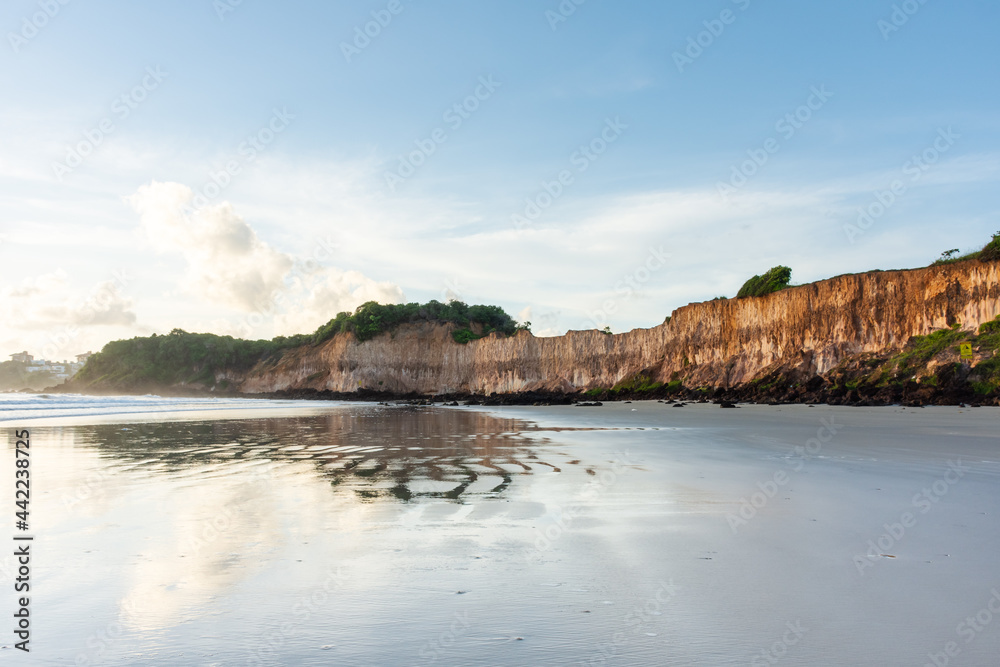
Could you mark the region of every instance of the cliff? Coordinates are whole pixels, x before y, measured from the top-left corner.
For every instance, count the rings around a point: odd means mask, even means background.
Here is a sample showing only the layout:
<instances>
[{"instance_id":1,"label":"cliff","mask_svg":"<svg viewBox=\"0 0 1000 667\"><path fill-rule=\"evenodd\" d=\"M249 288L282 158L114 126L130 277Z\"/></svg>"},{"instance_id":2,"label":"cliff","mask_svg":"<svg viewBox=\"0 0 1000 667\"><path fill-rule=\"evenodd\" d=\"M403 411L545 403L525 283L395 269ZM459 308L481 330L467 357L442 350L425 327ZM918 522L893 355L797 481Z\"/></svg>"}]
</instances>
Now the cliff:
<instances>
[{"instance_id":1,"label":"cliff","mask_svg":"<svg viewBox=\"0 0 1000 667\"><path fill-rule=\"evenodd\" d=\"M829 373L845 360L864 355L888 355L901 351L912 338L955 325L968 332L1000 315L1000 263L974 260L920 269L845 275L759 297L694 303L676 310L664 324L613 336L597 331L572 331L560 337L537 338L524 331L508 338L494 335L462 345L452 341L452 325L427 323L403 326L359 344L352 334L339 334L319 346L305 346L285 352L279 359L262 362L247 372L219 372L215 380L228 382L231 389L250 394L307 389L353 392L364 389L396 393L503 393L539 390L565 392L611 387L640 373L654 383L682 379L685 386L735 387L769 376L802 381Z\"/></svg>"}]
</instances>

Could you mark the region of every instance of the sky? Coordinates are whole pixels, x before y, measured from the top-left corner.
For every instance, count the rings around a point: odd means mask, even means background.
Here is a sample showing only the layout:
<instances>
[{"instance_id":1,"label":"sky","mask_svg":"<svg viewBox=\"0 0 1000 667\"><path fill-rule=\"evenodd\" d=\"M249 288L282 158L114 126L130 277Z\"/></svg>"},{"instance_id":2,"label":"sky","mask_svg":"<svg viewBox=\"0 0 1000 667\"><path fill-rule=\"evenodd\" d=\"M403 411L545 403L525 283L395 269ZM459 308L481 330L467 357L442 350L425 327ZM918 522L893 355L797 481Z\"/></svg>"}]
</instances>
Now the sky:
<instances>
[{"instance_id":1,"label":"sky","mask_svg":"<svg viewBox=\"0 0 1000 667\"><path fill-rule=\"evenodd\" d=\"M181 329L256 338L310 332L336 315L372 299L386 303L451 299L500 305L540 336L608 326L615 332L657 325L678 306L736 293L746 279L779 264L791 266L795 284L852 272L925 266L949 249L977 250L1000 228L999 3L985 0L698 1L584 0L400 0L354 1L178 0L142 3L102 0L5 0L0 15L0 354L26 351L53 361L101 348L107 341Z\"/></svg>"}]
</instances>

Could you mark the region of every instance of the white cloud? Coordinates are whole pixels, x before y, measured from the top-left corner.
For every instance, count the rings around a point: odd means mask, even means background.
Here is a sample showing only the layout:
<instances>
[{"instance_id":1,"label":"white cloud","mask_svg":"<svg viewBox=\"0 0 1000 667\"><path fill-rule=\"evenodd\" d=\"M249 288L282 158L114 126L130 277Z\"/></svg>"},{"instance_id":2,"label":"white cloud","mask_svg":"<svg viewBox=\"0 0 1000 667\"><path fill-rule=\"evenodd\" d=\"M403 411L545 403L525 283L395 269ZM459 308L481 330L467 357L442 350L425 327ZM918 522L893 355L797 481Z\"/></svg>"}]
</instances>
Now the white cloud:
<instances>
[{"instance_id":1,"label":"white cloud","mask_svg":"<svg viewBox=\"0 0 1000 667\"><path fill-rule=\"evenodd\" d=\"M258 308L275 293L284 290L284 279L294 265L293 257L274 249L259 239L255 231L226 203L195 210L191 208L193 193L189 187L176 183L153 183L141 187L128 200L140 216L140 223L147 237L159 250L180 252L188 263L183 285L192 293L199 295L213 303L249 313Z\"/></svg>"},{"instance_id":2,"label":"white cloud","mask_svg":"<svg viewBox=\"0 0 1000 667\"><path fill-rule=\"evenodd\" d=\"M257 233L227 202L192 210L193 191L183 184L154 182L141 187L128 200L140 216L140 224L147 238L159 251L181 254L186 261L186 272L181 281L183 289L213 304L246 314L238 325L211 326L212 331L250 336L267 336L260 329L266 327L273 334L287 335L311 332L342 311L352 311L367 300L398 304L404 297L402 290L393 283L375 281L358 271L319 266L307 273L305 269L310 263L278 250L262 240Z\"/></svg>"},{"instance_id":3,"label":"white cloud","mask_svg":"<svg viewBox=\"0 0 1000 667\"><path fill-rule=\"evenodd\" d=\"M63 360L79 352L98 349L111 337L122 337L139 333L143 328L138 326L133 300L122 294L120 279L103 281L88 291L78 289L65 270L60 270L25 279L21 283L0 289L0 343L10 349L27 349L37 356L52 360Z\"/></svg>"},{"instance_id":4,"label":"white cloud","mask_svg":"<svg viewBox=\"0 0 1000 667\"><path fill-rule=\"evenodd\" d=\"M110 280L99 284L82 305L71 310L68 314L68 320L72 325L89 326L103 325L118 326L131 326L136 324L137 317L133 310L133 300L122 296L117 282Z\"/></svg>"},{"instance_id":5,"label":"white cloud","mask_svg":"<svg viewBox=\"0 0 1000 667\"><path fill-rule=\"evenodd\" d=\"M0 312L8 326L13 323L21 330L42 330L65 326L130 326L135 324L137 317L133 310L133 301L123 296L117 282L110 280L101 283L87 293L83 293L73 288L65 271L59 270L32 278L27 278L17 285L0 289Z\"/></svg>"},{"instance_id":6,"label":"white cloud","mask_svg":"<svg viewBox=\"0 0 1000 667\"><path fill-rule=\"evenodd\" d=\"M342 271L331 267L321 270L317 280L311 282L309 289L293 296L294 306L275 318L275 334L282 335L311 332L343 311L353 312L360 305L369 301L384 303L402 303L405 299L402 289L391 282L377 282L356 271Z\"/></svg>"}]
</instances>

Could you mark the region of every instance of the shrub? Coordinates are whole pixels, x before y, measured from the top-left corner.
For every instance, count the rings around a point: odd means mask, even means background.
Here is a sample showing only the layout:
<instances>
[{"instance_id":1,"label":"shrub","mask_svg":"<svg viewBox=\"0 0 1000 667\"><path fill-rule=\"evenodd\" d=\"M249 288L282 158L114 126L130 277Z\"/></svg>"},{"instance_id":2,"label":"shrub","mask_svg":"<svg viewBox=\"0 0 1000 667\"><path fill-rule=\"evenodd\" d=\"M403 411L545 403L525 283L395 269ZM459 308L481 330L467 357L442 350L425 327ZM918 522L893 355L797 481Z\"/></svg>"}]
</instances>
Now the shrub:
<instances>
[{"instance_id":1,"label":"shrub","mask_svg":"<svg viewBox=\"0 0 1000 667\"><path fill-rule=\"evenodd\" d=\"M1000 232L993 234L991 239L982 249L957 256L958 250L954 249L942 253L941 257L932 263L932 266L937 266L956 263L972 259L978 259L984 262L996 261L1000 260Z\"/></svg>"},{"instance_id":2,"label":"shrub","mask_svg":"<svg viewBox=\"0 0 1000 667\"><path fill-rule=\"evenodd\" d=\"M755 275L744 284L737 294L737 298L741 298L755 296L764 296L779 291L788 287L791 276L791 268L784 266L775 266L763 275Z\"/></svg>"},{"instance_id":3,"label":"shrub","mask_svg":"<svg viewBox=\"0 0 1000 667\"><path fill-rule=\"evenodd\" d=\"M982 323L979 327L978 332L980 334L991 334L1000 333L1000 316L999 316L993 320Z\"/></svg>"},{"instance_id":4,"label":"shrub","mask_svg":"<svg viewBox=\"0 0 1000 667\"><path fill-rule=\"evenodd\" d=\"M455 341L460 344L466 344L471 341L481 338L483 336L478 335L468 328L463 328L452 331L452 336Z\"/></svg>"},{"instance_id":5,"label":"shrub","mask_svg":"<svg viewBox=\"0 0 1000 667\"><path fill-rule=\"evenodd\" d=\"M374 301L363 304L356 309L354 314L343 312L318 329L311 338L314 343L324 342L338 333L353 332L359 341L365 341L405 323L428 322L448 322L467 328L473 323L481 324L485 333L496 331L508 336L513 335L518 328L527 328L530 324L521 327L499 306L479 305L469 306L461 301L452 301L446 304L433 300L423 304L414 303L400 304L380 304Z\"/></svg>"},{"instance_id":6,"label":"shrub","mask_svg":"<svg viewBox=\"0 0 1000 667\"><path fill-rule=\"evenodd\" d=\"M1000 260L1000 232L993 234L990 242L988 242L980 252L978 256L980 260L985 262L990 261L996 261Z\"/></svg>"}]
</instances>

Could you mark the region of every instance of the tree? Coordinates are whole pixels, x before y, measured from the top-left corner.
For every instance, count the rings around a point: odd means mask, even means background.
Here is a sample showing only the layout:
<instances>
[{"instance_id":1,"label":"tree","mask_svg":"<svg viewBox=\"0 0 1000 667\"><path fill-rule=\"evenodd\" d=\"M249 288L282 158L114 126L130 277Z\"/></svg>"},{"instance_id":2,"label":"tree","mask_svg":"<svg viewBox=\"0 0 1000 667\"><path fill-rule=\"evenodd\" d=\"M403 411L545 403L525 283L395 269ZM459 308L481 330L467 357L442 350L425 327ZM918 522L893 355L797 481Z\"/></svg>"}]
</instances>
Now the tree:
<instances>
[{"instance_id":1,"label":"tree","mask_svg":"<svg viewBox=\"0 0 1000 667\"><path fill-rule=\"evenodd\" d=\"M753 296L763 296L786 288L789 284L792 270L788 267L779 265L771 269L763 275L755 275L745 283L737 294L737 298L741 298Z\"/></svg>"}]
</instances>

